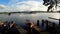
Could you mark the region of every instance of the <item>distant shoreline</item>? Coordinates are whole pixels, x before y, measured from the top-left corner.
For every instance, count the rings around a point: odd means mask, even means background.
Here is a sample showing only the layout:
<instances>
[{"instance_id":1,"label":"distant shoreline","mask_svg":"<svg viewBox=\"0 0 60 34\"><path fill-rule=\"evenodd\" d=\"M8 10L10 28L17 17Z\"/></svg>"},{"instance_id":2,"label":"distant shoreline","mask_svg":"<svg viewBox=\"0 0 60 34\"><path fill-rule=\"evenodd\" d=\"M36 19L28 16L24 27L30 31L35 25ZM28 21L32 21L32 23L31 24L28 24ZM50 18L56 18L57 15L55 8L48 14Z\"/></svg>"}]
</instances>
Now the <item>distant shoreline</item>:
<instances>
[{"instance_id":1,"label":"distant shoreline","mask_svg":"<svg viewBox=\"0 0 60 34\"><path fill-rule=\"evenodd\" d=\"M25 11L21 11L23 12L0 12L0 14L4 14L15 13L29 13L27 14L34 13L60 13L60 11L55 11L51 12L43 11L27 11L29 12Z\"/></svg>"}]
</instances>

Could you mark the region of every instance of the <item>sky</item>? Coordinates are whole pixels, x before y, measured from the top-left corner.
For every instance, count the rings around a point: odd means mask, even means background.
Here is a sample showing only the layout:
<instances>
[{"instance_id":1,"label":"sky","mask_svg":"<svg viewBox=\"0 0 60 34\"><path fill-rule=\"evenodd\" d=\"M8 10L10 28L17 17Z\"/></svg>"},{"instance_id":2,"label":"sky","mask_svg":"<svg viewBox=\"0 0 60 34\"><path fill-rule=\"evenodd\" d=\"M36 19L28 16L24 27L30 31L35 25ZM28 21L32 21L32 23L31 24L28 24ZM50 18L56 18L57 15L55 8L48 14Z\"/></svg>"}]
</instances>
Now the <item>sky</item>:
<instances>
[{"instance_id":1,"label":"sky","mask_svg":"<svg viewBox=\"0 0 60 34\"><path fill-rule=\"evenodd\" d=\"M0 0L0 12L7 12L20 11L47 11L47 6L44 6L43 4L43 0Z\"/></svg>"},{"instance_id":2,"label":"sky","mask_svg":"<svg viewBox=\"0 0 60 34\"><path fill-rule=\"evenodd\" d=\"M43 4L43 0L0 0L0 12L6 12L10 11L8 12L13 11L41 11L41 10L45 11L47 9Z\"/></svg>"}]
</instances>

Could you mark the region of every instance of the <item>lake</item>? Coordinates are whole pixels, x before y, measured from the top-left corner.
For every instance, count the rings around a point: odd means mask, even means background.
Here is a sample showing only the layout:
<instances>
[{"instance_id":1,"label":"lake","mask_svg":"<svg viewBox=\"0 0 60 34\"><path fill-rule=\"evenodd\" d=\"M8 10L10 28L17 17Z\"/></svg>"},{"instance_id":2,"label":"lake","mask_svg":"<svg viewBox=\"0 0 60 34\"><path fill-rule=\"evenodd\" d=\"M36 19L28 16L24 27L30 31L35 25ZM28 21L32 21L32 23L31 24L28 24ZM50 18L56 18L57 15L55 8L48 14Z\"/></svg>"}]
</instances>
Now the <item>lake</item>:
<instances>
[{"instance_id":1,"label":"lake","mask_svg":"<svg viewBox=\"0 0 60 34\"><path fill-rule=\"evenodd\" d=\"M50 19L47 17L57 18L55 19L60 19L59 15L60 17L60 14L58 13L40 13L30 14L26 14L20 13L22 14L17 13L15 14L11 14L10 16L7 14L0 14L0 21L9 21L7 22L11 21L15 21L16 24L21 25L21 26L26 25L27 22L26 21L27 19L30 20L36 24L37 20L40 20L40 25L41 23L41 21L42 19L51 21L52 22L56 22L54 23L59 24L59 20Z\"/></svg>"}]
</instances>

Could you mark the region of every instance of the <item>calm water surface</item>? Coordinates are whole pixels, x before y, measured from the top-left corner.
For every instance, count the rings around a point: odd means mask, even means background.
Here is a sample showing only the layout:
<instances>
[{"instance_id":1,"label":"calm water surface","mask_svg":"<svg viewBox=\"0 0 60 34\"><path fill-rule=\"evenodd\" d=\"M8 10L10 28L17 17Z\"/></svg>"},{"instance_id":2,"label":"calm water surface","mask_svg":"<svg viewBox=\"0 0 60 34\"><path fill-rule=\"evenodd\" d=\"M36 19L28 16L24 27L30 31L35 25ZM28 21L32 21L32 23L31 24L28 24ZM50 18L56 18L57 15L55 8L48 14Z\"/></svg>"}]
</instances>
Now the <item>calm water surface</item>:
<instances>
[{"instance_id":1,"label":"calm water surface","mask_svg":"<svg viewBox=\"0 0 60 34\"><path fill-rule=\"evenodd\" d=\"M0 21L9 21L7 22L11 21L15 21L16 24L21 25L21 26L26 25L26 19L30 20L36 24L36 23L39 18L40 21L40 25L41 23L42 18L43 19L46 20L46 19L52 22L56 22L54 23L59 24L59 20L50 19L47 17L52 17L58 19L60 18L60 16L59 18L60 14L58 13L42 13L30 14L21 14L15 13L17 14L11 14L10 16L7 14L0 14Z\"/></svg>"}]
</instances>

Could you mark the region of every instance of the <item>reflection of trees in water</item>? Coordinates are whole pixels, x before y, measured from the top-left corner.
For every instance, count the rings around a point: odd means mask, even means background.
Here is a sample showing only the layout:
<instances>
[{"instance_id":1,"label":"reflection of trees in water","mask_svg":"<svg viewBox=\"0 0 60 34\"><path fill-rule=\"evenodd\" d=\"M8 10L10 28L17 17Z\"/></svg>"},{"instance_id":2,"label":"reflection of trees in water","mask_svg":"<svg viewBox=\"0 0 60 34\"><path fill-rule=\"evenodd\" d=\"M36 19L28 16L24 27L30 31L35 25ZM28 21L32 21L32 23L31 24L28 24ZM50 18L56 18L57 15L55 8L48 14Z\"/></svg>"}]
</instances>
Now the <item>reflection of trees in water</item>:
<instances>
[{"instance_id":1,"label":"reflection of trees in water","mask_svg":"<svg viewBox=\"0 0 60 34\"><path fill-rule=\"evenodd\" d=\"M50 9L52 10L55 5L56 10L57 8L57 4L60 3L60 2L58 2L58 0L43 0L44 2L43 5L48 6L47 12L49 12ZM48 5L49 5L49 6Z\"/></svg>"}]
</instances>

